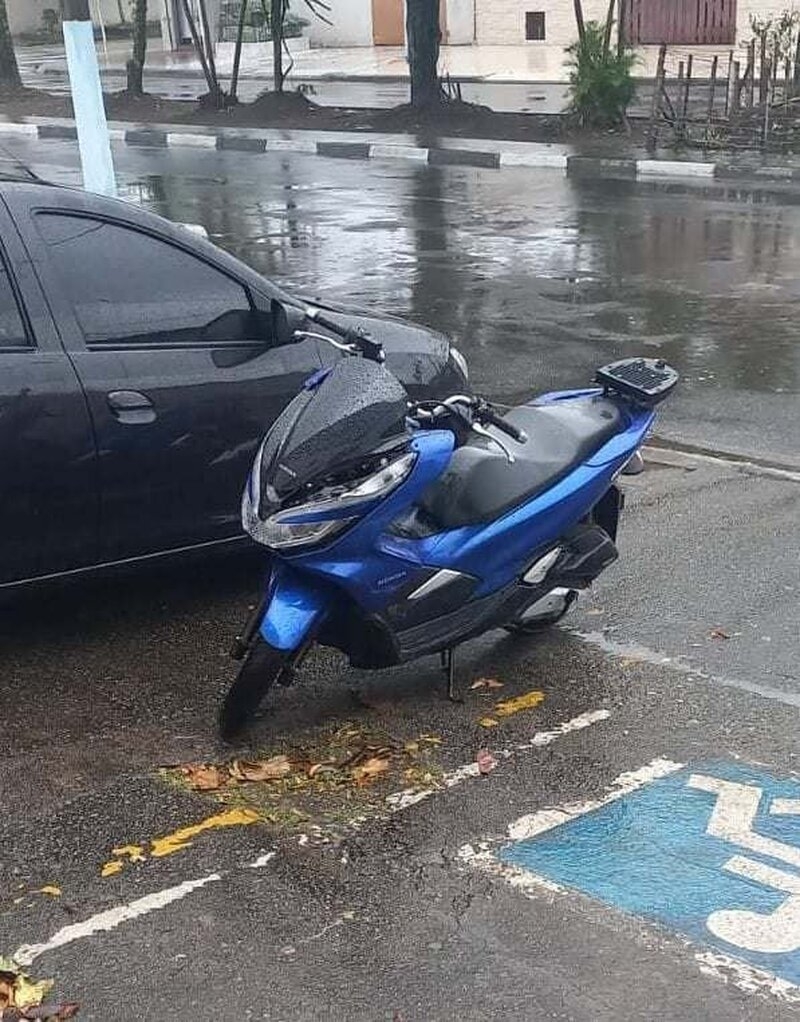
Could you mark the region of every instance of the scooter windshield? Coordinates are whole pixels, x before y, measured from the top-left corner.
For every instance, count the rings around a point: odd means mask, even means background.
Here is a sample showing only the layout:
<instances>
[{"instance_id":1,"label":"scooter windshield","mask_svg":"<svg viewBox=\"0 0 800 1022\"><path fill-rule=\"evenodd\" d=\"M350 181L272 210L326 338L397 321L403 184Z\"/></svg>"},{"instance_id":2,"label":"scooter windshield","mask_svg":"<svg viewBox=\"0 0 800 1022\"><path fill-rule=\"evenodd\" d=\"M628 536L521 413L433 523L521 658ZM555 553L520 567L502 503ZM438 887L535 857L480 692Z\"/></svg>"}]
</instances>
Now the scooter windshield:
<instances>
[{"instance_id":1,"label":"scooter windshield","mask_svg":"<svg viewBox=\"0 0 800 1022\"><path fill-rule=\"evenodd\" d=\"M309 383L292 401L276 421L265 439L257 475L260 489L259 516L263 520L307 485L363 460L390 439L401 437L406 430L405 419L408 407L408 396L403 386L385 367L361 358L349 357L341 360L319 384Z\"/></svg>"}]
</instances>

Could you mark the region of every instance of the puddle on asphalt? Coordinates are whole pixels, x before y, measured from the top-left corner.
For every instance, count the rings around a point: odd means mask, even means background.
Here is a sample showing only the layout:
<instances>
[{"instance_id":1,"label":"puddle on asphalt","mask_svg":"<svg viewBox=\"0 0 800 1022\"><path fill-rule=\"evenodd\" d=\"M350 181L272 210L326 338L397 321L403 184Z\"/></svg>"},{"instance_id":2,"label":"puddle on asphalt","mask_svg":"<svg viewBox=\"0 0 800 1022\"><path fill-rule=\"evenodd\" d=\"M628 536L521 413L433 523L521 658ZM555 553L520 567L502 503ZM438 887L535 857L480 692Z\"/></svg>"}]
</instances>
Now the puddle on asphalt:
<instances>
[{"instance_id":1,"label":"puddle on asphalt","mask_svg":"<svg viewBox=\"0 0 800 1022\"><path fill-rule=\"evenodd\" d=\"M363 187L354 193L353 167L311 160L287 157L256 178L246 162L221 161L225 176L198 177L146 175L128 184L126 196L175 220L200 221L217 243L281 284L386 310L429 325L454 338L470 360L476 382L512 399L520 382L536 375L547 386L570 386L590 375L598 363L655 347L695 385L766 392L790 392L798 387L796 308L800 293L798 273L800 212L791 207L790 193L719 182L700 189L665 182L574 182L552 172L473 172L458 168L405 167L391 174L373 164L358 167Z\"/></svg>"}]
</instances>

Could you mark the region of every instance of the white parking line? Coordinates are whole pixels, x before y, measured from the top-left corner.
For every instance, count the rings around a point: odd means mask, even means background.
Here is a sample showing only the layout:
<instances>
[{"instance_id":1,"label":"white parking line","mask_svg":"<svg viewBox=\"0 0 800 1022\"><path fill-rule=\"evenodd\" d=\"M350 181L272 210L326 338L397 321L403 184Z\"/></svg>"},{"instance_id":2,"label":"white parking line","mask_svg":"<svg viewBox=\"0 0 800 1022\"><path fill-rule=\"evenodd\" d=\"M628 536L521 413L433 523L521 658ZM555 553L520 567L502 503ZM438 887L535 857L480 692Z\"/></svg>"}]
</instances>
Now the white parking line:
<instances>
[{"instance_id":1,"label":"white parking line","mask_svg":"<svg viewBox=\"0 0 800 1022\"><path fill-rule=\"evenodd\" d=\"M514 756L547 746L558 739L576 731L582 730L594 724L607 720L610 716L610 712L604 708L586 712L561 724L549 731L538 732L527 742L517 744L509 749L494 750L492 754L497 760L507 760ZM442 787L424 789L410 788L387 795L385 802L391 812L402 811L427 799L443 789ZM469 779L479 777L481 773L478 763L474 761L444 775L443 780L444 789L452 788Z\"/></svg>"},{"instance_id":2,"label":"white parking line","mask_svg":"<svg viewBox=\"0 0 800 1022\"><path fill-rule=\"evenodd\" d=\"M190 880L96 914L81 922L64 927L43 943L20 946L12 956L12 960L22 967L27 967L44 954L98 933L111 931L123 924L145 916L181 900L195 891L222 880L226 873L216 873ZM275 857L275 852L270 852L247 864L246 868L257 869L266 865Z\"/></svg>"},{"instance_id":3,"label":"white parking line","mask_svg":"<svg viewBox=\"0 0 800 1022\"><path fill-rule=\"evenodd\" d=\"M58 931L45 943L20 946L12 957L14 961L21 966L29 966L32 962L43 954L100 932L107 932L117 928L120 924L139 918L169 905L184 898L195 890L223 879L220 873L214 873L201 878L191 880L97 914L81 922L64 927Z\"/></svg>"},{"instance_id":4,"label":"white parking line","mask_svg":"<svg viewBox=\"0 0 800 1022\"><path fill-rule=\"evenodd\" d=\"M216 872L206 876L190 880L96 914L81 922L64 927L43 943L20 946L12 957L20 966L27 967L42 955L59 948L99 933L112 931L124 923L132 921L164 908L211 884L221 881L227 872ZM530 740L492 753L497 760L504 760L544 747L561 738L606 720L610 717L610 712L604 708L583 713L548 730L535 733ZM450 772L444 776L444 787L419 790L409 789L387 796L385 804L393 814L420 802L441 791L457 786L466 780L480 776L480 768L475 761ZM272 851L261 855L245 867L251 869L260 869L272 861L276 854Z\"/></svg>"},{"instance_id":5,"label":"white parking line","mask_svg":"<svg viewBox=\"0 0 800 1022\"><path fill-rule=\"evenodd\" d=\"M688 663L680 656L671 656L634 642L619 642L609 639L603 632L582 632L576 629L566 628L567 632L585 643L613 656L633 659L655 666L663 667L694 679L698 679L737 689L756 696L795 707L800 707L800 694L786 691L754 682L706 672Z\"/></svg>"}]
</instances>

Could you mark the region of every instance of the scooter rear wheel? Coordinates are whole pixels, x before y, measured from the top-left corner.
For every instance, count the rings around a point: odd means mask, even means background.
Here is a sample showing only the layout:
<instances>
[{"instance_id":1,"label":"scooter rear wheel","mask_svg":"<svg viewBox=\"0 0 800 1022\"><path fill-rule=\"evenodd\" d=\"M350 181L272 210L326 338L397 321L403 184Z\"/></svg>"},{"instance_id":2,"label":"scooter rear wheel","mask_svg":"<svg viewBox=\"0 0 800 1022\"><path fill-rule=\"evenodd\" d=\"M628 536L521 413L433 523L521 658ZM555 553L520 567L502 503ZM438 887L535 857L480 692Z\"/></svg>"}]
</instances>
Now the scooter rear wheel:
<instances>
[{"instance_id":1,"label":"scooter rear wheel","mask_svg":"<svg viewBox=\"0 0 800 1022\"><path fill-rule=\"evenodd\" d=\"M250 648L233 683L227 693L220 708L218 720L221 737L226 741L230 741L241 733L255 714L268 691L292 665L285 653L272 647L259 635Z\"/></svg>"}]
</instances>

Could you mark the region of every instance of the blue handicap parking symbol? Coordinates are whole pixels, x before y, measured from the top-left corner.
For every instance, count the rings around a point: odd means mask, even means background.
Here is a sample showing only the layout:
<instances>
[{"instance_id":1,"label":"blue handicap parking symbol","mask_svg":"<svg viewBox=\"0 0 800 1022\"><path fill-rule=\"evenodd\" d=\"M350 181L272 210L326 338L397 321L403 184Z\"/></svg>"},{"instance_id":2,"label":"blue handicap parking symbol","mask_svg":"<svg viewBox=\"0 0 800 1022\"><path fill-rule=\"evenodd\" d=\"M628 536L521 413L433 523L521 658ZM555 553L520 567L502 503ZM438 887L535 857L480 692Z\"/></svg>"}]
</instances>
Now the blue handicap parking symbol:
<instances>
[{"instance_id":1,"label":"blue handicap parking symbol","mask_svg":"<svg viewBox=\"0 0 800 1022\"><path fill-rule=\"evenodd\" d=\"M800 986L800 781L778 778L761 769L725 761L686 767L534 837L504 847L500 859L586 893L623 910L664 922L680 932Z\"/></svg>"}]
</instances>

